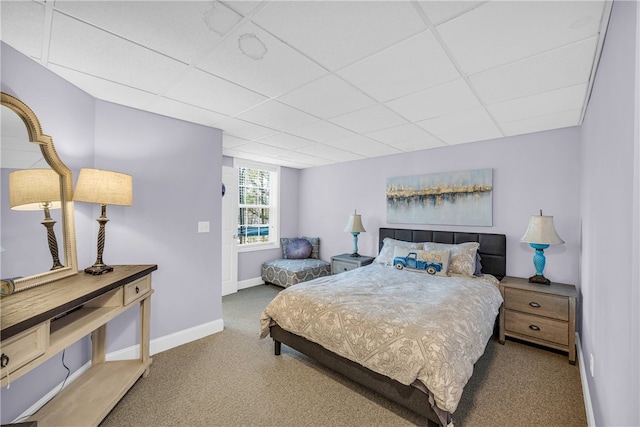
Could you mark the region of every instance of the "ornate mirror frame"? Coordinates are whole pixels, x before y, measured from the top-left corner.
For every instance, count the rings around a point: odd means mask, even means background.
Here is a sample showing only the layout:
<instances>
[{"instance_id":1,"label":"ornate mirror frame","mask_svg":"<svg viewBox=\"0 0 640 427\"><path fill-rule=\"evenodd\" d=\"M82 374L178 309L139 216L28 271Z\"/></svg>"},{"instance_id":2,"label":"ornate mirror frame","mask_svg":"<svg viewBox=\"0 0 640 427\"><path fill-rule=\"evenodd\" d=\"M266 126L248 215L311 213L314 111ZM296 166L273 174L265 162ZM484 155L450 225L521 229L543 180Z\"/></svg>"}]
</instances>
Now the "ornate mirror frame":
<instances>
[{"instance_id":1,"label":"ornate mirror frame","mask_svg":"<svg viewBox=\"0 0 640 427\"><path fill-rule=\"evenodd\" d=\"M56 151L51 137L43 133L40 123L36 115L28 106L18 99L4 92L0 92L2 105L11 109L22 119L27 129L30 141L39 145L44 158L51 168L60 175L63 240L62 252L64 253L64 261L65 267L36 274L14 280L15 292L42 285L72 275L78 274L74 209L72 198L73 190L73 179L72 172L60 159Z\"/></svg>"}]
</instances>

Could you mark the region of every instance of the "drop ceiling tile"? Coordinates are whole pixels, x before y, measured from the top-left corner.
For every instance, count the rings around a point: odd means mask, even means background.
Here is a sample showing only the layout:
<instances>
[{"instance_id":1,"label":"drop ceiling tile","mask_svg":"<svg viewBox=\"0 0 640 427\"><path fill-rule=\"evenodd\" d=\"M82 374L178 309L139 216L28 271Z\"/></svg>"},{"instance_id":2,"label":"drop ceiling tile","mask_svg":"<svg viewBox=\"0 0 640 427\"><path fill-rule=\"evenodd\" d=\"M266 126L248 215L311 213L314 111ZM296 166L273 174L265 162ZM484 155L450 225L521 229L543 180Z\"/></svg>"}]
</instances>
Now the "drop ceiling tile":
<instances>
[{"instance_id":1,"label":"drop ceiling tile","mask_svg":"<svg viewBox=\"0 0 640 427\"><path fill-rule=\"evenodd\" d=\"M333 118L330 121L358 133L365 133L383 129L407 123L406 120L382 105L376 105L364 109Z\"/></svg>"},{"instance_id":2,"label":"drop ceiling tile","mask_svg":"<svg viewBox=\"0 0 640 427\"><path fill-rule=\"evenodd\" d=\"M215 124L229 118L228 116L202 108L166 98L162 97L156 97L146 109L151 112L191 122L200 124L211 127L215 127Z\"/></svg>"},{"instance_id":3,"label":"drop ceiling tile","mask_svg":"<svg viewBox=\"0 0 640 427\"><path fill-rule=\"evenodd\" d=\"M603 6L603 1L529 1L494 1L468 12L437 27L438 32L464 72L471 74L492 68L552 49L597 35Z\"/></svg>"},{"instance_id":4,"label":"drop ceiling tile","mask_svg":"<svg viewBox=\"0 0 640 427\"><path fill-rule=\"evenodd\" d=\"M426 29L425 25L410 2L398 2L376 1L370 2L350 1L302 1L298 2L276 1L270 3L253 17L256 23L281 39L286 40L297 49L331 70L336 70L405 39Z\"/></svg>"},{"instance_id":5,"label":"drop ceiling tile","mask_svg":"<svg viewBox=\"0 0 640 427\"><path fill-rule=\"evenodd\" d=\"M309 125L289 130L288 133L302 137L311 140L323 143L333 140L346 138L355 135L352 131L343 128L327 121L319 121Z\"/></svg>"},{"instance_id":6,"label":"drop ceiling tile","mask_svg":"<svg viewBox=\"0 0 640 427\"><path fill-rule=\"evenodd\" d=\"M459 0L457 1L419 1L418 3L429 19L434 25L438 25L466 12L484 4L488 2L484 1L463 1Z\"/></svg>"},{"instance_id":7,"label":"drop ceiling tile","mask_svg":"<svg viewBox=\"0 0 640 427\"><path fill-rule=\"evenodd\" d=\"M270 34L250 22L247 22L235 30L217 47L196 63L197 67L201 69L270 97L278 96L315 79L327 73L324 69ZM243 49L260 59L254 59L242 52L243 40L249 44Z\"/></svg>"},{"instance_id":8,"label":"drop ceiling tile","mask_svg":"<svg viewBox=\"0 0 640 427\"><path fill-rule=\"evenodd\" d=\"M276 101L271 100L238 115L240 119L264 126L274 128L281 131L298 128L312 123L319 120L308 114Z\"/></svg>"},{"instance_id":9,"label":"drop ceiling tile","mask_svg":"<svg viewBox=\"0 0 640 427\"><path fill-rule=\"evenodd\" d=\"M463 78L447 83L400 98L387 102L385 105L412 121L417 121L453 113L479 107L480 103Z\"/></svg>"},{"instance_id":10,"label":"drop ceiling tile","mask_svg":"<svg viewBox=\"0 0 640 427\"><path fill-rule=\"evenodd\" d=\"M146 91L156 93L160 92L187 68L184 64L116 36L107 32L85 24L54 11L49 52L49 63L58 65Z\"/></svg>"},{"instance_id":11,"label":"drop ceiling tile","mask_svg":"<svg viewBox=\"0 0 640 427\"><path fill-rule=\"evenodd\" d=\"M0 39L21 52L26 55L34 58L41 59L42 53L42 42L44 30L45 18L45 10L44 5L35 2L15 1L0 1Z\"/></svg>"},{"instance_id":12,"label":"drop ceiling tile","mask_svg":"<svg viewBox=\"0 0 640 427\"><path fill-rule=\"evenodd\" d=\"M258 6L264 2L260 1L240 0L231 0L221 2L225 4L229 7L235 10L244 16L248 16L254 12Z\"/></svg>"},{"instance_id":13,"label":"drop ceiling tile","mask_svg":"<svg viewBox=\"0 0 640 427\"><path fill-rule=\"evenodd\" d=\"M223 148L231 149L232 148L236 148L242 145L244 145L250 142L250 141L230 135L225 133L223 133Z\"/></svg>"},{"instance_id":14,"label":"drop ceiling tile","mask_svg":"<svg viewBox=\"0 0 640 427\"><path fill-rule=\"evenodd\" d=\"M390 48L339 71L338 74L379 101L387 101L423 89L435 86L448 81L454 80L460 77L458 71L430 32L424 32Z\"/></svg>"},{"instance_id":15,"label":"drop ceiling tile","mask_svg":"<svg viewBox=\"0 0 640 427\"><path fill-rule=\"evenodd\" d=\"M401 151L390 146L371 139L361 135L356 135L348 138L329 142L325 145L328 145L358 154L364 157L375 157L385 155L396 154Z\"/></svg>"},{"instance_id":16,"label":"drop ceiling tile","mask_svg":"<svg viewBox=\"0 0 640 427\"><path fill-rule=\"evenodd\" d=\"M478 109L464 111L423 121L416 123L421 127L447 144L455 144L479 141L489 139L502 137L503 136L484 108L476 108Z\"/></svg>"},{"instance_id":17,"label":"drop ceiling tile","mask_svg":"<svg viewBox=\"0 0 640 427\"><path fill-rule=\"evenodd\" d=\"M286 155L289 150L284 149L265 144L260 142L253 141L246 144L236 147L237 150L244 151L248 151L254 154L271 157L282 156Z\"/></svg>"},{"instance_id":18,"label":"drop ceiling tile","mask_svg":"<svg viewBox=\"0 0 640 427\"><path fill-rule=\"evenodd\" d=\"M535 132L561 128L576 126L580 124L581 112L583 111L579 109L578 110L566 111L548 115L535 117L511 122L501 123L502 128L505 136L509 136Z\"/></svg>"},{"instance_id":19,"label":"drop ceiling tile","mask_svg":"<svg viewBox=\"0 0 640 427\"><path fill-rule=\"evenodd\" d=\"M74 85L88 93L92 96L99 99L144 110L155 100L156 95L152 93L107 80L53 64L49 64L48 68L55 73Z\"/></svg>"},{"instance_id":20,"label":"drop ceiling tile","mask_svg":"<svg viewBox=\"0 0 640 427\"><path fill-rule=\"evenodd\" d=\"M398 143L410 140L419 140L436 139L421 128L413 124L405 124L400 126L399 126L377 131L366 134L366 136L378 141L395 147Z\"/></svg>"},{"instance_id":21,"label":"drop ceiling tile","mask_svg":"<svg viewBox=\"0 0 640 427\"><path fill-rule=\"evenodd\" d=\"M189 1L185 2L165 1L128 1L124 2L76 1L64 1L58 0L54 3L56 8L84 21L176 59L189 63L220 42L223 36L242 19L241 15L219 2Z\"/></svg>"},{"instance_id":22,"label":"drop ceiling tile","mask_svg":"<svg viewBox=\"0 0 640 427\"><path fill-rule=\"evenodd\" d=\"M272 146L281 148L289 150L294 150L311 145L316 144L312 141L296 136L285 133L280 133L275 135L265 138L260 139L259 142Z\"/></svg>"},{"instance_id":23,"label":"drop ceiling tile","mask_svg":"<svg viewBox=\"0 0 640 427\"><path fill-rule=\"evenodd\" d=\"M168 89L164 95L169 98L228 115L235 115L268 100L264 96L228 81L212 75L197 69L190 68L181 76L179 80Z\"/></svg>"},{"instance_id":24,"label":"drop ceiling tile","mask_svg":"<svg viewBox=\"0 0 640 427\"><path fill-rule=\"evenodd\" d=\"M470 81L480 97L485 103L490 104L569 86L588 81L592 69L597 38L591 38L574 44L501 67L470 76Z\"/></svg>"},{"instance_id":25,"label":"drop ceiling tile","mask_svg":"<svg viewBox=\"0 0 640 427\"><path fill-rule=\"evenodd\" d=\"M296 150L296 153L299 153L314 157L330 160L333 162L342 162L362 159L366 157L349 151L324 144L316 144Z\"/></svg>"},{"instance_id":26,"label":"drop ceiling tile","mask_svg":"<svg viewBox=\"0 0 640 427\"><path fill-rule=\"evenodd\" d=\"M393 144L394 148L405 152L409 152L441 147L447 145L435 137L431 136L427 139L408 140Z\"/></svg>"},{"instance_id":27,"label":"drop ceiling tile","mask_svg":"<svg viewBox=\"0 0 640 427\"><path fill-rule=\"evenodd\" d=\"M329 159L320 158L305 154L296 152L291 150L287 150L274 147L256 142L249 142L251 143L240 146L235 149L239 152L245 152L250 153L250 159L268 163L279 163L283 161L302 163L308 166L321 165L326 164L332 161Z\"/></svg>"},{"instance_id":28,"label":"drop ceiling tile","mask_svg":"<svg viewBox=\"0 0 640 427\"><path fill-rule=\"evenodd\" d=\"M333 117L369 106L376 103L374 100L335 75L328 75L290 92L278 98L279 101L301 109L324 119Z\"/></svg>"},{"instance_id":29,"label":"drop ceiling tile","mask_svg":"<svg viewBox=\"0 0 640 427\"><path fill-rule=\"evenodd\" d=\"M581 110L584 104L587 88L587 84L585 83L556 90L487 106L487 110L491 113L495 120L501 123L506 122L510 122L573 110Z\"/></svg>"},{"instance_id":30,"label":"drop ceiling tile","mask_svg":"<svg viewBox=\"0 0 640 427\"><path fill-rule=\"evenodd\" d=\"M218 128L223 130L227 134L240 138L252 141L255 140L279 133L279 131L277 130L235 118L231 118L220 122L215 125Z\"/></svg>"}]
</instances>

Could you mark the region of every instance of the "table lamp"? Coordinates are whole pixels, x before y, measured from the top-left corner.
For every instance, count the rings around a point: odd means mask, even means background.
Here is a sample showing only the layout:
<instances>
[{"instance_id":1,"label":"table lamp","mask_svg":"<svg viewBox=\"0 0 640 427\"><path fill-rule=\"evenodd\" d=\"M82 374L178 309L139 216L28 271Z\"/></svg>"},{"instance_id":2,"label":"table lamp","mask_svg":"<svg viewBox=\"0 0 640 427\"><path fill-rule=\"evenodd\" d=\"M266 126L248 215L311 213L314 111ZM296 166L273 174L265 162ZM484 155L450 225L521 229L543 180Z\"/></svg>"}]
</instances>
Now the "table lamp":
<instances>
[{"instance_id":1,"label":"table lamp","mask_svg":"<svg viewBox=\"0 0 640 427\"><path fill-rule=\"evenodd\" d=\"M84 168L80 170L73 200L81 202L96 203L101 205L101 215L97 220L99 224L99 229L97 243L97 259L93 266L84 269L86 273L97 275L112 271L113 267L105 264L102 257L104 248L105 238L105 225L109 220L106 215L106 205L132 206L132 176L130 175L106 170Z\"/></svg>"},{"instance_id":2,"label":"table lamp","mask_svg":"<svg viewBox=\"0 0 640 427\"><path fill-rule=\"evenodd\" d=\"M354 211L354 214L350 215L347 226L344 231L349 232L353 235L353 251L350 257L359 257L357 244L358 238L359 233L366 232L362 224L361 216Z\"/></svg>"},{"instance_id":3,"label":"table lamp","mask_svg":"<svg viewBox=\"0 0 640 427\"><path fill-rule=\"evenodd\" d=\"M43 210L45 218L42 223L45 227L47 231L47 239L53 262L52 271L64 267L59 260L58 246L54 228L56 221L51 218L50 213L50 209L61 209L61 203L60 176L53 169L25 169L11 172L9 175L9 202L11 210Z\"/></svg>"},{"instance_id":4,"label":"table lamp","mask_svg":"<svg viewBox=\"0 0 640 427\"><path fill-rule=\"evenodd\" d=\"M544 250L553 244L562 244L564 242L558 235L555 229L552 216L546 216L542 215L542 210L540 210L540 215L535 215L531 216L529 224L524 236L521 239L522 242L529 243L536 251L533 258L533 262L536 269L536 274L529 278L528 282L541 284L550 285L550 280L544 277L543 272L546 263L546 259L544 255Z\"/></svg>"}]
</instances>

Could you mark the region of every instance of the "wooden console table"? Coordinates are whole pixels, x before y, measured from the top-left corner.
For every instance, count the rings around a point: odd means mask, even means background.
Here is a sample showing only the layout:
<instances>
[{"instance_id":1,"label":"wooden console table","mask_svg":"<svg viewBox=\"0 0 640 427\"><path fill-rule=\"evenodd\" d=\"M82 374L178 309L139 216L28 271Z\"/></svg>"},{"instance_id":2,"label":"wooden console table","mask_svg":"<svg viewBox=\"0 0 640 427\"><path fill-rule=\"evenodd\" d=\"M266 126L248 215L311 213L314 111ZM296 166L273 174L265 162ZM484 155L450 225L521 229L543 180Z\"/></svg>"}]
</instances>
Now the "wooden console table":
<instances>
[{"instance_id":1,"label":"wooden console table","mask_svg":"<svg viewBox=\"0 0 640 427\"><path fill-rule=\"evenodd\" d=\"M3 297L0 301L1 325L1 338L0 375L2 388L90 333L92 340L92 366L75 381L69 385L28 420L37 422L38 427L68 425L97 426L137 380L142 376L146 376L152 360L149 353L150 298L153 292L151 285L151 273L157 269L157 265L118 265L112 272L97 276L82 273L41 286ZM140 304L140 359L105 362L107 322L135 305Z\"/></svg>"}]
</instances>

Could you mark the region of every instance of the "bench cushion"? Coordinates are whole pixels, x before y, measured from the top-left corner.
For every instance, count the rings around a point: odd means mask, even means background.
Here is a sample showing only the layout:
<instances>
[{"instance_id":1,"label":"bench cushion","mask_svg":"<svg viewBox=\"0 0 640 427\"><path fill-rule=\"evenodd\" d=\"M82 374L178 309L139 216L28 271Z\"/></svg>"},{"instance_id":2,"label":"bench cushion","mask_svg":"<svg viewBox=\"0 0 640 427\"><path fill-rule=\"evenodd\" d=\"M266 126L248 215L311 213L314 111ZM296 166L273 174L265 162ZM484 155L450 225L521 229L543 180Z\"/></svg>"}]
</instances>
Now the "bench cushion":
<instances>
[{"instance_id":1,"label":"bench cushion","mask_svg":"<svg viewBox=\"0 0 640 427\"><path fill-rule=\"evenodd\" d=\"M267 283L271 283L285 288L296 284L302 282L314 279L319 277L331 275L331 263L317 259L279 259L266 262L262 264L262 280Z\"/></svg>"}]
</instances>

